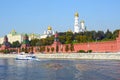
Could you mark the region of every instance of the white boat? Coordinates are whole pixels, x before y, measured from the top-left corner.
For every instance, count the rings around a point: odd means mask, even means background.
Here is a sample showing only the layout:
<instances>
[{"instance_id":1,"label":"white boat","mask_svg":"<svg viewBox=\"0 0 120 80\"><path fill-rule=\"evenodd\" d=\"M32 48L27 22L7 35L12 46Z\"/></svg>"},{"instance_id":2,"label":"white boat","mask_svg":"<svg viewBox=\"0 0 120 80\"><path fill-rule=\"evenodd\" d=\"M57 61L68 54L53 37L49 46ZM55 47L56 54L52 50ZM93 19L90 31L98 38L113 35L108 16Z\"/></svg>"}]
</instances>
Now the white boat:
<instances>
[{"instance_id":1,"label":"white boat","mask_svg":"<svg viewBox=\"0 0 120 80\"><path fill-rule=\"evenodd\" d=\"M38 60L40 59L36 58L36 56L32 54L26 54L23 52L21 53L16 56L16 60Z\"/></svg>"}]
</instances>

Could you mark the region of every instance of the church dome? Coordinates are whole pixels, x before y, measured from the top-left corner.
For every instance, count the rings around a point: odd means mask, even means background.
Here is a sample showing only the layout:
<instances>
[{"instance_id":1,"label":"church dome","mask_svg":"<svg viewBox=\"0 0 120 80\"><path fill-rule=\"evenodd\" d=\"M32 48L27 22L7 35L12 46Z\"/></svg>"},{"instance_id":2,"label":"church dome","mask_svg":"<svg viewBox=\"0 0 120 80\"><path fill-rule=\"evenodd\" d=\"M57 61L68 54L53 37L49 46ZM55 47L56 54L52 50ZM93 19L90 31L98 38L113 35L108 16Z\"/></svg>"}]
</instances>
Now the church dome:
<instances>
[{"instance_id":1,"label":"church dome","mask_svg":"<svg viewBox=\"0 0 120 80\"><path fill-rule=\"evenodd\" d=\"M67 32L72 32L71 28L70 30L69 28Z\"/></svg>"},{"instance_id":2,"label":"church dome","mask_svg":"<svg viewBox=\"0 0 120 80\"><path fill-rule=\"evenodd\" d=\"M50 26L48 26L48 30L52 30L52 27Z\"/></svg>"},{"instance_id":3,"label":"church dome","mask_svg":"<svg viewBox=\"0 0 120 80\"><path fill-rule=\"evenodd\" d=\"M13 29L10 33L10 34L15 35L16 33L17 32Z\"/></svg>"},{"instance_id":4,"label":"church dome","mask_svg":"<svg viewBox=\"0 0 120 80\"><path fill-rule=\"evenodd\" d=\"M75 14L75 17L79 17L79 13L77 11Z\"/></svg>"},{"instance_id":5,"label":"church dome","mask_svg":"<svg viewBox=\"0 0 120 80\"><path fill-rule=\"evenodd\" d=\"M85 23L85 21L83 20L81 20L80 23Z\"/></svg>"}]
</instances>

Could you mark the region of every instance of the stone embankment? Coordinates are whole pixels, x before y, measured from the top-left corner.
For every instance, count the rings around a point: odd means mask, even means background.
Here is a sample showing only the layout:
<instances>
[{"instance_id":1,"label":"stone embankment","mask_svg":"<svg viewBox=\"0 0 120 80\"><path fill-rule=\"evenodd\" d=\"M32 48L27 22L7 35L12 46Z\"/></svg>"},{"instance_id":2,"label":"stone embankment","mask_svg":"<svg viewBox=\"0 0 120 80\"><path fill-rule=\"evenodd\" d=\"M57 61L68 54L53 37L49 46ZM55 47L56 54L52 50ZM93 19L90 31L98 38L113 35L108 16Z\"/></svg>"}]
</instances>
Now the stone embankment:
<instances>
[{"instance_id":1,"label":"stone embankment","mask_svg":"<svg viewBox=\"0 0 120 80\"><path fill-rule=\"evenodd\" d=\"M18 55L16 54L4 54L0 53L0 58L14 58Z\"/></svg>"},{"instance_id":2,"label":"stone embankment","mask_svg":"<svg viewBox=\"0 0 120 80\"><path fill-rule=\"evenodd\" d=\"M56 54L37 54L35 55L39 58L50 59L106 59L111 60L109 59L114 60L120 60L120 53L66 53L64 54L58 53Z\"/></svg>"},{"instance_id":3,"label":"stone embankment","mask_svg":"<svg viewBox=\"0 0 120 80\"><path fill-rule=\"evenodd\" d=\"M44 59L102 59L105 60L103 59L108 60L106 59L111 60L120 60L120 53L67 53L61 54L63 53L49 54L44 54L39 53L35 54L36 56L37 57L41 59L41 58ZM0 54L0 58L15 58L17 54Z\"/></svg>"}]
</instances>

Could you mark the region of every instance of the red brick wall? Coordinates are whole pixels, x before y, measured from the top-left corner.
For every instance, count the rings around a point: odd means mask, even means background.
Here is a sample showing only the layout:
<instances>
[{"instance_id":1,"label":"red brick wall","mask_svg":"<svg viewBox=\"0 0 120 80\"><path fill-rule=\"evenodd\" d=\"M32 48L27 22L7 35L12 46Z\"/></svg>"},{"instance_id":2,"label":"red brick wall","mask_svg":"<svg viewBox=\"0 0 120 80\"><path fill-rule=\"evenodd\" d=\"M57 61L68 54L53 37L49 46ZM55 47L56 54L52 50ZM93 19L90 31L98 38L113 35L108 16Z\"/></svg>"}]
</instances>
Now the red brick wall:
<instances>
[{"instance_id":1,"label":"red brick wall","mask_svg":"<svg viewBox=\"0 0 120 80\"><path fill-rule=\"evenodd\" d=\"M118 38L116 38L117 47L117 51L120 52L120 31L119 34Z\"/></svg>"},{"instance_id":2,"label":"red brick wall","mask_svg":"<svg viewBox=\"0 0 120 80\"><path fill-rule=\"evenodd\" d=\"M116 39L116 40L111 41L97 42L82 43L74 44L74 51L73 52L76 52L80 50L89 51L87 50L92 50L92 52L120 52L120 33L119 31L119 35ZM65 45L58 43L59 48L59 52L65 52L65 46L67 45L63 44ZM55 45L56 47L56 42L55 42L50 46L49 47L49 48L53 47L56 48ZM67 52L71 52L70 50ZM69 45L70 47L70 44L66 44ZM55 50L54 51L55 53Z\"/></svg>"},{"instance_id":3,"label":"red brick wall","mask_svg":"<svg viewBox=\"0 0 120 80\"><path fill-rule=\"evenodd\" d=\"M74 44L74 51L73 52L76 52L80 50L86 50L84 51L92 50L92 52L118 52L118 48L120 51L120 37L118 40L110 41L100 42L96 42L84 43ZM65 49L66 45L64 44L65 45L61 44L58 44L59 48L59 52L66 52ZM46 46L46 49L47 47L50 48L50 53L51 51L51 47L55 47L53 48L56 49L56 44L54 44L50 46ZM69 45L70 48L70 44L66 44ZM70 50L67 52L71 52ZM47 49L46 50L47 53ZM54 51L55 53L55 50Z\"/></svg>"},{"instance_id":4,"label":"red brick wall","mask_svg":"<svg viewBox=\"0 0 120 80\"><path fill-rule=\"evenodd\" d=\"M75 51L76 52L80 50L86 50L84 51L92 50L94 52L117 52L117 48L116 41L107 41L105 42L96 42L88 43L76 44L74 45Z\"/></svg>"}]
</instances>

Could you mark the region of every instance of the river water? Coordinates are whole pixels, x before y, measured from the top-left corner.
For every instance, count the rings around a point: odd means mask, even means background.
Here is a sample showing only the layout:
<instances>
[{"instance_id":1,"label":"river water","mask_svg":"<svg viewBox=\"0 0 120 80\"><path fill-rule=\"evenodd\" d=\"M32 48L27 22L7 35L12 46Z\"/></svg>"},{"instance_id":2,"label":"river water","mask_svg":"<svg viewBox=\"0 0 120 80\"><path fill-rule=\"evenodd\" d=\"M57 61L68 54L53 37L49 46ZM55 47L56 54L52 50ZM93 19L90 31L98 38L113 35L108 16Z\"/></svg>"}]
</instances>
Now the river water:
<instances>
[{"instance_id":1,"label":"river water","mask_svg":"<svg viewBox=\"0 0 120 80\"><path fill-rule=\"evenodd\" d=\"M49 60L31 61L27 60L23 61L24 60L5 59L0 59L0 80L120 80L120 61L108 60Z\"/></svg>"}]
</instances>

